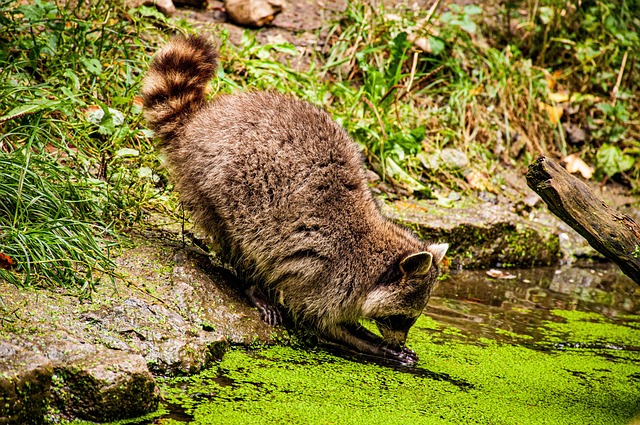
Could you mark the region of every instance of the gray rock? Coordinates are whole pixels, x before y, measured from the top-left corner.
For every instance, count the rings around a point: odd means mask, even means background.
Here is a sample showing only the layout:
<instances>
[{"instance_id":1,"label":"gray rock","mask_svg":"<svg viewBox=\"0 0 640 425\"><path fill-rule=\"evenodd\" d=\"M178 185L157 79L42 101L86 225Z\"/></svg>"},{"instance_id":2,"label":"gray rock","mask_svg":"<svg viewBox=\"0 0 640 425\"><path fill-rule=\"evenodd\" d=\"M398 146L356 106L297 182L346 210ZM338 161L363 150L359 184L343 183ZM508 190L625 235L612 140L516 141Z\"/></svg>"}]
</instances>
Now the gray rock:
<instances>
[{"instance_id":1,"label":"gray rock","mask_svg":"<svg viewBox=\"0 0 640 425\"><path fill-rule=\"evenodd\" d=\"M146 362L142 356L106 348L91 344L84 344L71 338L51 339L43 349L47 352L54 364L53 384L51 390L52 402L64 416L100 422L105 422L136 417L149 413L157 409L159 394L155 381L148 369Z\"/></svg>"},{"instance_id":2,"label":"gray rock","mask_svg":"<svg viewBox=\"0 0 640 425\"><path fill-rule=\"evenodd\" d=\"M139 416L155 409L158 401L157 389L151 372L164 375L195 373L215 359L219 359L230 344L272 343L284 335L263 322L257 313L237 291L233 274L224 268L213 265L209 258L193 250L167 246L165 235L155 240L137 240L138 246L123 253L116 261L123 278L98 285L89 300L41 289L24 290L0 281L0 291L6 310L25 312L0 322L0 340L12 341L15 348L0 347L0 394L5 403L0 410L0 423L42 423L43 408L49 403L51 420L80 418L95 421L109 421ZM16 401L18 396L23 397L22 405ZM8 355L11 348L14 358Z\"/></svg>"},{"instance_id":3,"label":"gray rock","mask_svg":"<svg viewBox=\"0 0 640 425\"><path fill-rule=\"evenodd\" d=\"M0 424L4 425L15 424L40 424L44 422L44 415L47 405L53 372L53 365L50 360L38 353L5 341L0 340Z\"/></svg>"},{"instance_id":4,"label":"gray rock","mask_svg":"<svg viewBox=\"0 0 640 425\"><path fill-rule=\"evenodd\" d=\"M144 356L152 372L167 375L195 373L215 359L219 359L230 344L273 343L276 331L260 319L259 315L236 290L239 285L232 273L221 267L213 265L208 257L191 250L178 250L174 256L174 266L158 274L159 279L155 282L144 282L145 288L153 285L155 298L148 298L139 293L130 293L79 316L90 325L82 333L95 343L101 343L111 348L124 350ZM158 250L147 247L139 247L117 260L123 270L127 271L132 279L148 274Z\"/></svg>"},{"instance_id":5,"label":"gray rock","mask_svg":"<svg viewBox=\"0 0 640 425\"><path fill-rule=\"evenodd\" d=\"M450 148L444 148L440 154L440 158L446 166L452 169L466 169L469 165L469 160L466 154L458 149Z\"/></svg>"}]
</instances>

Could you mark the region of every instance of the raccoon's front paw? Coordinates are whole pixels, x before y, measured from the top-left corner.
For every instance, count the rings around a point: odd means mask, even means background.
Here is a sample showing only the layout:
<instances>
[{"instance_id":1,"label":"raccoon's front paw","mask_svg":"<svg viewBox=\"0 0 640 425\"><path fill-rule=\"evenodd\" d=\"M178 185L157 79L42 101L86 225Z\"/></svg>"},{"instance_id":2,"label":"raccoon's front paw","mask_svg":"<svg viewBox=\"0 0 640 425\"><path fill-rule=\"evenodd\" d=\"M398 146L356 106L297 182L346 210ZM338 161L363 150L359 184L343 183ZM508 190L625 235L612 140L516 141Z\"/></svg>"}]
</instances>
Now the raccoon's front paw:
<instances>
[{"instance_id":1,"label":"raccoon's front paw","mask_svg":"<svg viewBox=\"0 0 640 425\"><path fill-rule=\"evenodd\" d=\"M407 347L403 347L399 354L398 358L401 363L405 365L411 365L415 364L418 360L418 357L416 353L412 350Z\"/></svg>"},{"instance_id":2,"label":"raccoon's front paw","mask_svg":"<svg viewBox=\"0 0 640 425\"><path fill-rule=\"evenodd\" d=\"M272 326L279 326L282 322L282 318L280 313L278 309L269 304L265 303L257 306L263 321Z\"/></svg>"},{"instance_id":3,"label":"raccoon's front paw","mask_svg":"<svg viewBox=\"0 0 640 425\"><path fill-rule=\"evenodd\" d=\"M262 291L256 284L246 289L246 293L252 303L258 310L263 321L272 326L279 326L282 322L282 318L278 309L272 305Z\"/></svg>"},{"instance_id":4,"label":"raccoon's front paw","mask_svg":"<svg viewBox=\"0 0 640 425\"><path fill-rule=\"evenodd\" d=\"M396 347L389 350L389 357L397 361L403 365L408 366L412 366L418 361L418 357L416 353L412 350L405 346L406 347Z\"/></svg>"}]
</instances>

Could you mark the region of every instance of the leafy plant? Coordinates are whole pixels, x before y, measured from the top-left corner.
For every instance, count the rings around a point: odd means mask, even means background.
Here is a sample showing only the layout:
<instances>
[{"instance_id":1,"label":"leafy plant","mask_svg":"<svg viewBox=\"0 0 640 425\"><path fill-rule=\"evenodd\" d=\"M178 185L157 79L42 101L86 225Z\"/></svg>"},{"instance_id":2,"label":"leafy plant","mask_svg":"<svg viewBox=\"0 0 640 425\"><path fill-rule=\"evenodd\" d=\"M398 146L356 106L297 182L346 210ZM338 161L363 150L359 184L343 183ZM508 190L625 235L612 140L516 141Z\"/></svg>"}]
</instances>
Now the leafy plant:
<instances>
[{"instance_id":1,"label":"leafy plant","mask_svg":"<svg viewBox=\"0 0 640 425\"><path fill-rule=\"evenodd\" d=\"M149 21L139 20L138 11L127 12L112 1L58 3L38 0L27 4L3 0L0 4L0 207L0 252L12 258L11 267L0 270L0 277L13 283L59 285L84 289L90 288L103 274L113 272L109 254L116 245L115 230L142 218L144 209L152 207L153 200L161 196L165 188L156 186L159 179L156 174L141 171L159 168L148 134L140 124L140 107L135 95L147 58L148 44L158 32ZM137 158L118 155L122 148L136 149L140 154Z\"/></svg>"}]
</instances>

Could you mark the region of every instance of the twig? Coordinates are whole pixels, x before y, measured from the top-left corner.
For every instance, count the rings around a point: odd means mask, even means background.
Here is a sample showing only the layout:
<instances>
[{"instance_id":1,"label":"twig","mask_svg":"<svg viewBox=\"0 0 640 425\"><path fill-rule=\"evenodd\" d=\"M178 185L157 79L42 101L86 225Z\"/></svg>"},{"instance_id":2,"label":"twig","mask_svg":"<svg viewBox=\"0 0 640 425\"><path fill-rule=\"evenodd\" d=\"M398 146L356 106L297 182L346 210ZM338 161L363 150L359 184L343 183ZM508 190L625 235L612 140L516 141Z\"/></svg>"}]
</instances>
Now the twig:
<instances>
[{"instance_id":1,"label":"twig","mask_svg":"<svg viewBox=\"0 0 640 425\"><path fill-rule=\"evenodd\" d=\"M440 0L436 0L432 5L427 14L425 18L421 20L420 24L416 30L414 31L415 35L420 33L425 29L431 18L438 6L440 2Z\"/></svg>"},{"instance_id":2,"label":"twig","mask_svg":"<svg viewBox=\"0 0 640 425\"><path fill-rule=\"evenodd\" d=\"M444 68L444 65L443 65L438 66L438 67L422 77L414 84L416 85L412 85L412 89L413 91L421 89L424 82L431 78L434 75L440 71ZM402 100L409 92L410 91L405 91L399 98L399 100Z\"/></svg>"},{"instance_id":3,"label":"twig","mask_svg":"<svg viewBox=\"0 0 640 425\"><path fill-rule=\"evenodd\" d=\"M624 53L620 69L618 75L617 79L616 84L613 89L611 95L612 97L611 106L615 106L617 98L617 94L620 86L624 71L628 55L628 48Z\"/></svg>"},{"instance_id":4,"label":"twig","mask_svg":"<svg viewBox=\"0 0 640 425\"><path fill-rule=\"evenodd\" d=\"M378 105L382 104L384 101L395 89L402 88L403 86L399 84L396 84L389 88L388 90L378 102Z\"/></svg>"},{"instance_id":5,"label":"twig","mask_svg":"<svg viewBox=\"0 0 640 425\"><path fill-rule=\"evenodd\" d=\"M387 136L384 124L377 110L370 100L368 98L364 97L362 98L365 103L374 113L378 121L380 126L385 140L388 140L388 136ZM384 145L382 145L383 149Z\"/></svg>"},{"instance_id":6,"label":"twig","mask_svg":"<svg viewBox=\"0 0 640 425\"><path fill-rule=\"evenodd\" d=\"M406 90L408 93L411 89L413 81L414 81L417 64L418 58L418 52L414 52L412 66L408 83Z\"/></svg>"}]
</instances>

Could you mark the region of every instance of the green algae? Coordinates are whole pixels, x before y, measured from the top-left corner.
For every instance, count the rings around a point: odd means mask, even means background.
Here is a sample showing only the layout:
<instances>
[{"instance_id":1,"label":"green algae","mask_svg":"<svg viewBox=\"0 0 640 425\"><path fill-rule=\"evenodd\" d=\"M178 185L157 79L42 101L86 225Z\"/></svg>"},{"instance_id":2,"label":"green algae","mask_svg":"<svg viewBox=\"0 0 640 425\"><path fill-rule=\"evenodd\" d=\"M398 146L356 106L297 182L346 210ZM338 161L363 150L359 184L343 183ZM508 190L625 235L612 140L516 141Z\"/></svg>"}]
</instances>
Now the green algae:
<instances>
[{"instance_id":1,"label":"green algae","mask_svg":"<svg viewBox=\"0 0 640 425\"><path fill-rule=\"evenodd\" d=\"M460 338L456 328L423 316L412 330L408 344L420 355L420 361L415 368L397 368L361 360L346 359L320 349L304 349L282 346L250 351L238 349L230 351L217 366L192 377L161 381L164 398L172 405L180 405L194 423L256 424L269 423L310 424L491 423L512 424L568 424L583 423L616 424L627 423L640 413L640 352L611 349L569 349L555 350L503 343L487 338ZM606 341L611 346L621 345L639 336L635 333L621 332L618 325L600 315L556 312L562 322L544 326L569 326L575 331L581 323L605 326L612 330ZM606 356L621 351L624 355ZM164 424L177 423L168 418ZM605 336L598 331L598 338Z\"/></svg>"},{"instance_id":2,"label":"green algae","mask_svg":"<svg viewBox=\"0 0 640 425\"><path fill-rule=\"evenodd\" d=\"M547 321L543 324L547 330L546 340L551 342L582 346L609 346L633 348L640 351L640 317L636 316L635 319L631 316L625 319L608 319L598 313L577 311L559 310L550 311L554 316L564 319L563 321Z\"/></svg>"}]
</instances>

